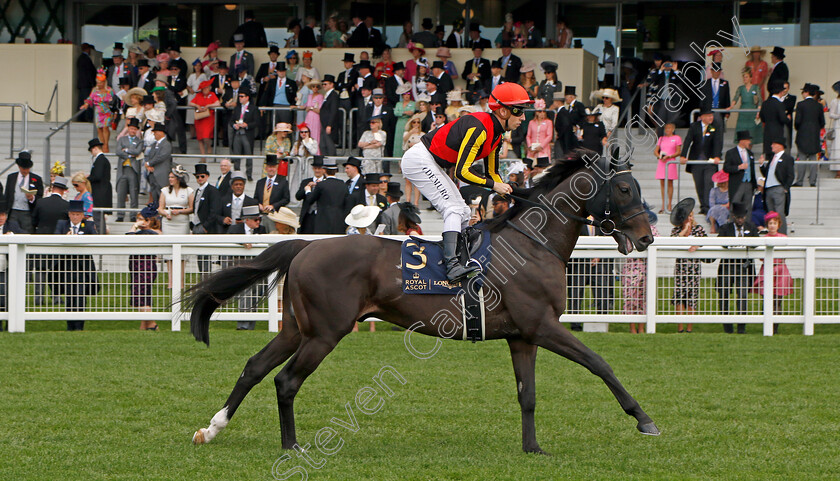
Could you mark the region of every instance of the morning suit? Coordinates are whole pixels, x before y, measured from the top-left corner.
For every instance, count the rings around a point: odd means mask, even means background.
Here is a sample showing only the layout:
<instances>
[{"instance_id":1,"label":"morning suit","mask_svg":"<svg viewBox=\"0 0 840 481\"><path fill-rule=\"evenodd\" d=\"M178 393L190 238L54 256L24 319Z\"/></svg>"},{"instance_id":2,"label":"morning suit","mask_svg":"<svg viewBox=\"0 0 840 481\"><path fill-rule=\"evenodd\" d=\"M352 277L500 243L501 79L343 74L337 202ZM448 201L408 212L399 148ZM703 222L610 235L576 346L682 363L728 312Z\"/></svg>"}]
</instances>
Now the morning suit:
<instances>
[{"instance_id":1,"label":"morning suit","mask_svg":"<svg viewBox=\"0 0 840 481\"><path fill-rule=\"evenodd\" d=\"M471 104L477 103L479 90L484 90L490 94L487 85L492 76L490 67L490 63L487 59L481 58L473 58L465 63L461 76L466 82L468 94L467 95L467 101ZM480 76L473 80L468 79L468 75L476 72Z\"/></svg>"},{"instance_id":2,"label":"morning suit","mask_svg":"<svg viewBox=\"0 0 840 481\"><path fill-rule=\"evenodd\" d=\"M822 105L813 98L808 97L797 104L795 113L794 124L796 131L796 143L799 160L817 160L817 156L822 150L820 131L825 127L825 115ZM797 165L795 184L800 186L803 182L806 170L809 172L809 181L812 186L816 185L817 178L818 164L805 165Z\"/></svg>"},{"instance_id":3,"label":"morning suit","mask_svg":"<svg viewBox=\"0 0 840 481\"><path fill-rule=\"evenodd\" d=\"M759 115L762 122L764 122L764 155L766 160L772 157L771 143L773 139L781 138L785 138L785 127L791 123L791 119L787 117L784 102L775 96L770 96L762 104L760 108Z\"/></svg>"},{"instance_id":4,"label":"morning suit","mask_svg":"<svg viewBox=\"0 0 840 481\"><path fill-rule=\"evenodd\" d=\"M303 206L305 209L311 202L317 202L317 207L318 211L314 222L315 234L344 234L346 230L346 224L344 223L345 211L344 213L345 200L348 195L347 185L340 180L333 177L327 177L326 179L318 183L306 197Z\"/></svg>"},{"instance_id":5,"label":"morning suit","mask_svg":"<svg viewBox=\"0 0 840 481\"><path fill-rule=\"evenodd\" d=\"M231 225L237 224L237 218L234 217L233 210L234 197L233 192L230 192L221 198L220 208L217 212L217 224L219 225L220 233L227 233ZM259 204L256 200L243 193L242 196L242 204L240 207L240 216L241 214L241 207ZM232 224L228 225L224 223L224 218L231 217Z\"/></svg>"},{"instance_id":6,"label":"morning suit","mask_svg":"<svg viewBox=\"0 0 840 481\"><path fill-rule=\"evenodd\" d=\"M72 255L55 255L55 283L51 285L53 293L58 296L65 296L66 312L80 312L86 309L86 297L97 294L100 288L98 282L95 263L92 256L88 254L83 255L76 254ZM82 220L79 225L74 227L69 220L62 220L57 223L54 234L59 235L96 235L97 231L93 222ZM83 330L85 321L67 321L67 331Z\"/></svg>"},{"instance_id":7,"label":"morning suit","mask_svg":"<svg viewBox=\"0 0 840 481\"><path fill-rule=\"evenodd\" d=\"M751 150L745 149L743 156L737 145L725 153L724 157L723 170L729 174L729 181L730 203L742 203L747 205L751 205L754 192L757 186L757 172L755 168L755 156ZM738 167L746 162L748 166L744 171Z\"/></svg>"},{"instance_id":8,"label":"morning suit","mask_svg":"<svg viewBox=\"0 0 840 481\"><path fill-rule=\"evenodd\" d=\"M723 132L713 123L705 126L698 120L691 124L684 140L681 155L689 160L707 160L720 157L723 143ZM711 178L718 169L717 164L688 164L685 170L693 175L696 190L699 200L701 214L707 213L709 208L709 194L713 186Z\"/></svg>"},{"instance_id":9,"label":"morning suit","mask_svg":"<svg viewBox=\"0 0 840 481\"><path fill-rule=\"evenodd\" d=\"M255 63L254 58L252 54L246 50L241 50L243 51L238 51L231 55L229 65L231 72L234 72L234 70L237 65L237 60L239 60L239 63L244 63L247 67L247 71L248 75L253 76L255 72Z\"/></svg>"},{"instance_id":10,"label":"morning suit","mask_svg":"<svg viewBox=\"0 0 840 481\"><path fill-rule=\"evenodd\" d=\"M747 315L747 297L755 276L754 262L745 255L744 258L736 259L725 258L721 260L718 268L716 281L719 298L719 313L723 315L732 314L739 316ZM729 222L722 225L718 233L718 237L758 237L758 228L747 219L742 227L737 227L734 222ZM734 288L735 292L735 311L730 311L729 294ZM733 333L733 327L731 323L723 323L724 331L728 333ZM739 323L737 327L739 333L745 333L745 324Z\"/></svg>"},{"instance_id":11,"label":"morning suit","mask_svg":"<svg viewBox=\"0 0 840 481\"><path fill-rule=\"evenodd\" d=\"M767 211L774 211L780 214L781 225L779 231L784 234L787 234L787 225L786 220L787 212L789 207L790 189L795 179L795 175L794 158L785 151L777 159L775 154L771 154L769 161L765 161L760 167L761 173L765 178L763 195ZM772 167L774 176L776 183L771 179L769 174ZM777 185L771 185L777 183Z\"/></svg>"},{"instance_id":12,"label":"morning suit","mask_svg":"<svg viewBox=\"0 0 840 481\"><path fill-rule=\"evenodd\" d=\"M332 156L336 156L336 146L340 141L339 133L342 127L338 111L339 105L339 94L337 90L333 89L325 93L323 102L320 108L319 114L321 126L320 145L320 150L323 155ZM331 133L327 135L326 130L327 127L331 127Z\"/></svg>"},{"instance_id":13,"label":"morning suit","mask_svg":"<svg viewBox=\"0 0 840 481\"><path fill-rule=\"evenodd\" d=\"M137 157L144 152L144 143L141 136L131 137L127 135L118 139L115 153L118 157L116 182L117 204L118 208L125 208L125 196L128 195L130 202L130 208L138 208L139 181L141 173L141 162ZM117 217L122 218L126 212L119 211Z\"/></svg>"},{"instance_id":14,"label":"morning suit","mask_svg":"<svg viewBox=\"0 0 840 481\"><path fill-rule=\"evenodd\" d=\"M268 177L261 178L257 182L253 198L265 207L266 196L269 204L276 212L281 207L286 206L290 200L290 190L287 180L280 175L276 175L270 185L270 189L266 191L266 186L268 182Z\"/></svg>"},{"instance_id":15,"label":"morning suit","mask_svg":"<svg viewBox=\"0 0 840 481\"><path fill-rule=\"evenodd\" d=\"M314 178L307 178L302 180L294 197L299 201L303 201L300 217L300 226L297 233L304 234L313 234L315 231L315 218L317 214L317 206L315 202L306 200L311 193L307 194L305 187L311 182L316 181L316 183L325 179L323 178L317 180Z\"/></svg>"},{"instance_id":16,"label":"morning suit","mask_svg":"<svg viewBox=\"0 0 840 481\"><path fill-rule=\"evenodd\" d=\"M228 130L231 154L236 155L249 155L253 154L253 148L259 125L260 118L257 105L253 102L249 102L247 105L239 104L234 108L229 120ZM245 175L251 179L253 167L253 158L246 158ZM240 171L241 158L231 158L235 170ZM244 128L234 129L234 127L240 120L248 126Z\"/></svg>"},{"instance_id":17,"label":"morning suit","mask_svg":"<svg viewBox=\"0 0 840 481\"><path fill-rule=\"evenodd\" d=\"M42 179L36 174L30 171L28 181L28 185L21 186L19 182L27 180L19 178L20 172L11 172L7 177L6 188L4 193L8 212L9 219L16 221L25 232L29 233L33 233L32 213L38 201L42 198L44 190L44 185ZM16 194L24 196L21 200L26 202L27 206L25 209L15 209L14 203ZM33 201L28 201L23 193L21 188L35 192Z\"/></svg>"},{"instance_id":18,"label":"morning suit","mask_svg":"<svg viewBox=\"0 0 840 481\"><path fill-rule=\"evenodd\" d=\"M149 178L151 194L154 201L158 201L162 188L169 185L168 178L172 168L172 150L171 143L164 137L151 146L148 154L145 158L146 163L154 169Z\"/></svg>"}]
</instances>

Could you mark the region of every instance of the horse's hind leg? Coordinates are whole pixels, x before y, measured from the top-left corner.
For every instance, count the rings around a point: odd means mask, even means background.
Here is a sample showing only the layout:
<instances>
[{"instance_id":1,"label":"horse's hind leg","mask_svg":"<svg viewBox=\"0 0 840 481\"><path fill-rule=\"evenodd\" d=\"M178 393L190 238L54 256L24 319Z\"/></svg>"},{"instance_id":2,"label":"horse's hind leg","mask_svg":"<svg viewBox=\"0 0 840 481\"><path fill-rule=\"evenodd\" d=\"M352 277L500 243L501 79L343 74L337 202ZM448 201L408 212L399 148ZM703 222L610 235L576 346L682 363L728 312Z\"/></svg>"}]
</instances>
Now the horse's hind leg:
<instances>
[{"instance_id":1,"label":"horse's hind leg","mask_svg":"<svg viewBox=\"0 0 840 481\"><path fill-rule=\"evenodd\" d=\"M637 428L642 434L659 435L659 430L651 419L641 408L638 402L629 394L616 377L608 363L600 356L586 346L562 326L556 319L543 321L532 339L536 344L580 364L602 379L614 395L624 411L638 420Z\"/></svg>"},{"instance_id":2,"label":"horse's hind leg","mask_svg":"<svg viewBox=\"0 0 840 481\"><path fill-rule=\"evenodd\" d=\"M520 339L507 339L511 353L517 386L517 394L521 409L522 423L522 443L523 451L546 454L539 446L536 439L534 414L535 408L535 365L537 346L526 342Z\"/></svg>"},{"instance_id":3,"label":"horse's hind leg","mask_svg":"<svg viewBox=\"0 0 840 481\"><path fill-rule=\"evenodd\" d=\"M256 385L272 370L287 360L298 348L300 344L300 334L294 322L287 322L284 330L274 338L259 352L250 358L237 381L234 388L222 409L214 415L209 426L198 430L193 437L193 444L202 444L210 442L228 423L241 403L252 388Z\"/></svg>"}]
</instances>

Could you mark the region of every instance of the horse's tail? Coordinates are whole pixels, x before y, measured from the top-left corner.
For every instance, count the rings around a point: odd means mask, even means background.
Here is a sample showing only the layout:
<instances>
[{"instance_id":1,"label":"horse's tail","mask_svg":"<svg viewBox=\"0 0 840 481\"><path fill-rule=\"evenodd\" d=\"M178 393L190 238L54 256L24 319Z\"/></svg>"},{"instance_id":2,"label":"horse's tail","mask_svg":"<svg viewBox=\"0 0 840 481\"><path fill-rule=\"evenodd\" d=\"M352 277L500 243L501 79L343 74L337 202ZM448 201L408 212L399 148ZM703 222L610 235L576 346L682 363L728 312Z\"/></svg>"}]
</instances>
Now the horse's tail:
<instances>
[{"instance_id":1,"label":"horse's tail","mask_svg":"<svg viewBox=\"0 0 840 481\"><path fill-rule=\"evenodd\" d=\"M185 308L191 309L191 331L197 341L201 341L209 346L209 322L212 314L220 305L244 289L265 279L271 273L277 270L278 274L265 292L267 292L276 287L276 283L287 273L294 257L306 247L310 241L300 240L291 240L278 243L268 248L253 259L219 271L206 277L188 290L183 302Z\"/></svg>"}]
</instances>

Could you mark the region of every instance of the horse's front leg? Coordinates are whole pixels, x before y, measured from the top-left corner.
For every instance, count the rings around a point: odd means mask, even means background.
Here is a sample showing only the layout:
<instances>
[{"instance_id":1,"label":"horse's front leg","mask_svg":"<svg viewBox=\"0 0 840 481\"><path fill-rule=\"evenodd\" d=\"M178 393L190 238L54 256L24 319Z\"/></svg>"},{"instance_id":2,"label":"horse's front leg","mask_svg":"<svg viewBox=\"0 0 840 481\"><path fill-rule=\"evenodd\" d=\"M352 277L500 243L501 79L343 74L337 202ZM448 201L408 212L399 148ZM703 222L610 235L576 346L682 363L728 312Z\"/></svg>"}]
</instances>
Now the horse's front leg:
<instances>
[{"instance_id":1,"label":"horse's front leg","mask_svg":"<svg viewBox=\"0 0 840 481\"><path fill-rule=\"evenodd\" d=\"M534 414L535 410L535 362L537 350L537 346L526 342L521 339L508 339L516 380L518 400L521 408L522 424L522 451L543 454L547 454L539 446L536 439Z\"/></svg>"},{"instance_id":2,"label":"horse's front leg","mask_svg":"<svg viewBox=\"0 0 840 481\"><path fill-rule=\"evenodd\" d=\"M591 372L602 379L614 395L624 411L638 420L637 428L642 434L653 435L659 435L660 433L657 427L651 419L641 408L638 402L629 394L616 377L608 363L600 356L586 346L553 318L542 321L535 333L532 340L537 345L552 351L587 368Z\"/></svg>"}]
</instances>

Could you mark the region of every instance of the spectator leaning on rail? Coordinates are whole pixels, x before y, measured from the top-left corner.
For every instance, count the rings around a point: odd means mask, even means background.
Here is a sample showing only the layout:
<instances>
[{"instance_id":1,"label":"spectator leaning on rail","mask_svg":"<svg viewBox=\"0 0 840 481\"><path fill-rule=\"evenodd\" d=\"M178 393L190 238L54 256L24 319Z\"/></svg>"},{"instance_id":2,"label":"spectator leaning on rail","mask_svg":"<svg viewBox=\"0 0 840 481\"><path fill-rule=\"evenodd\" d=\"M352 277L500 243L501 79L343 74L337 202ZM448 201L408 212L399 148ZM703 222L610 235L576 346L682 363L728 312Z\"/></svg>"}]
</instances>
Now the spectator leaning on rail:
<instances>
[{"instance_id":1,"label":"spectator leaning on rail","mask_svg":"<svg viewBox=\"0 0 840 481\"><path fill-rule=\"evenodd\" d=\"M98 283L95 264L91 255L68 254L56 255L57 259L54 268L56 272L56 283L52 286L53 292L60 296L65 295L66 312L80 312L85 310L87 296L94 295L99 292L100 287ZM69 220L58 221L54 235L96 235L97 231L93 222L86 221L83 202L74 200L69 202ZM67 331L84 330L84 320L67 320Z\"/></svg>"}]
</instances>

